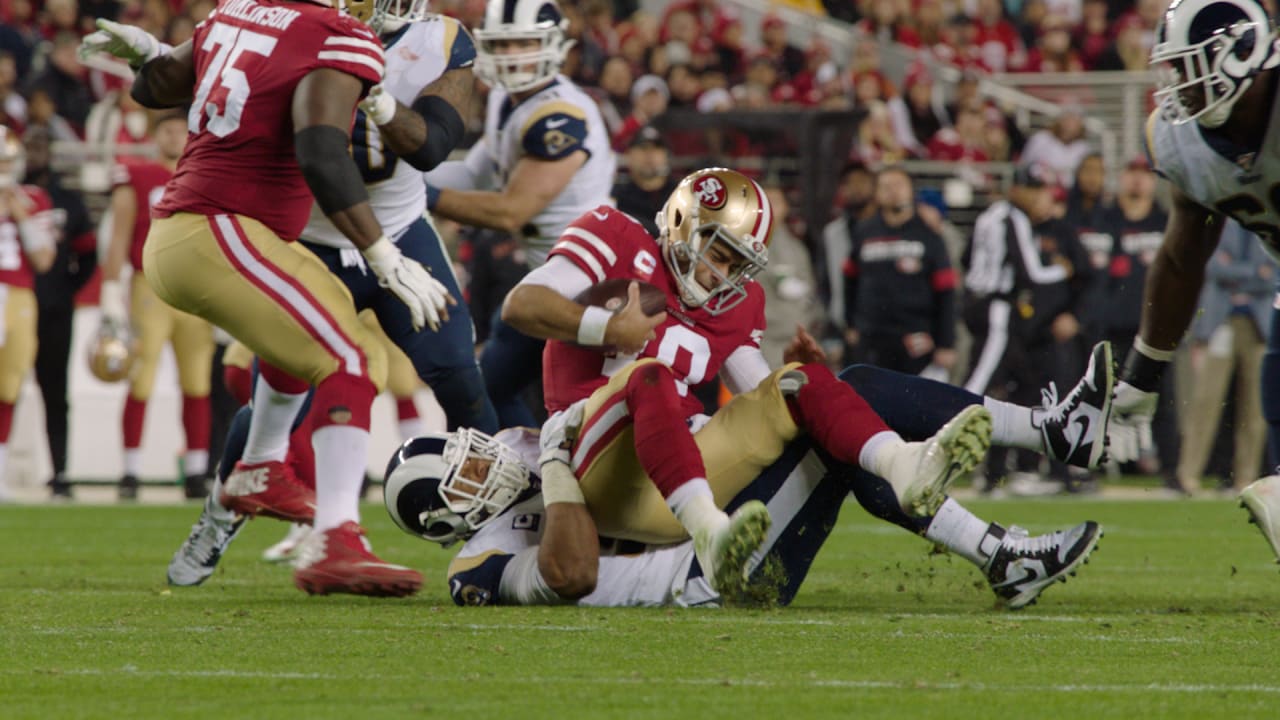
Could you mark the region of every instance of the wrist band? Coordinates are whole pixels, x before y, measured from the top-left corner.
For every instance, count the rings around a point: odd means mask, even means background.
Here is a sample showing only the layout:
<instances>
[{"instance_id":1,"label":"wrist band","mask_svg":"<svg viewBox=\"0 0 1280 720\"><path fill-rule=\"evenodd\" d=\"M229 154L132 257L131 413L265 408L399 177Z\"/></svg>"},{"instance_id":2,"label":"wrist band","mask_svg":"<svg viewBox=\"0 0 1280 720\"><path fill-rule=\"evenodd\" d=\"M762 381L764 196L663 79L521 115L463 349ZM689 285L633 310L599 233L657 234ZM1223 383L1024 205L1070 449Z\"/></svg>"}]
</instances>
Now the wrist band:
<instances>
[{"instance_id":1,"label":"wrist band","mask_svg":"<svg viewBox=\"0 0 1280 720\"><path fill-rule=\"evenodd\" d=\"M1126 358L1120 379L1138 389L1147 392L1153 392L1158 390L1163 373L1173 357L1174 352L1156 350L1144 342L1140 338L1136 338L1133 346Z\"/></svg>"},{"instance_id":2,"label":"wrist band","mask_svg":"<svg viewBox=\"0 0 1280 720\"><path fill-rule=\"evenodd\" d=\"M541 490L543 498L544 506L557 503L586 504L577 479L568 465L559 461L550 461L541 466Z\"/></svg>"},{"instance_id":3,"label":"wrist band","mask_svg":"<svg viewBox=\"0 0 1280 720\"><path fill-rule=\"evenodd\" d=\"M599 307L590 306L585 308L577 332L577 341L579 345L594 347L603 345L607 326L612 315L609 311Z\"/></svg>"}]
</instances>

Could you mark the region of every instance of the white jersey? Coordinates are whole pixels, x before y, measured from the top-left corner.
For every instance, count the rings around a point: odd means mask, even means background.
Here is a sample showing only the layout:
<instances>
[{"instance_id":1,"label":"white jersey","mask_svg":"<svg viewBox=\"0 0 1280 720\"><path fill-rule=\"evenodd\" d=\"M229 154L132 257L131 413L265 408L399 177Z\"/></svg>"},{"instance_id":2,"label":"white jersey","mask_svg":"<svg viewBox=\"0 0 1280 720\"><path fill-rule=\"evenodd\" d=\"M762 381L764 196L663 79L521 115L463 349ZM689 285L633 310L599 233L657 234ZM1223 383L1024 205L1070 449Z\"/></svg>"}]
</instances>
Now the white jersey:
<instances>
[{"instance_id":1,"label":"white jersey","mask_svg":"<svg viewBox=\"0 0 1280 720\"><path fill-rule=\"evenodd\" d=\"M587 153L587 160L565 187L520 233L532 268L540 267L566 227L583 214L601 205L610 205L617 160L610 144L610 135L594 100L565 76L558 75L549 85L517 104L505 90L496 88L489 93L483 137L470 151L465 161L447 164L427 175L428 182L439 187L462 190L497 190L503 187L517 163L526 156L547 160L557 160L581 149Z\"/></svg>"},{"instance_id":2,"label":"white jersey","mask_svg":"<svg viewBox=\"0 0 1280 720\"><path fill-rule=\"evenodd\" d=\"M544 507L541 494L533 490L485 526L466 542L452 562L448 571L450 594L459 605L518 605L555 604L564 602L542 582L537 566L537 554L544 527ZM663 546L636 546L631 548L603 541L595 591L578 601L578 605L608 607L635 606L686 606L718 604L718 597L702 577L688 578L694 557L692 542ZM500 431L494 438L515 450L530 467L537 467L539 452L537 432L526 428L514 428Z\"/></svg>"},{"instance_id":3,"label":"white jersey","mask_svg":"<svg viewBox=\"0 0 1280 720\"><path fill-rule=\"evenodd\" d=\"M1147 121L1147 145L1154 169L1196 202L1208 209L1234 218L1245 228L1259 235L1270 254L1280 260L1280 131L1270 126L1258 152L1236 145L1229 140L1211 135L1194 121L1176 125L1163 118L1158 107ZM1280 94L1271 111L1273 119L1280 118Z\"/></svg>"},{"instance_id":4,"label":"white jersey","mask_svg":"<svg viewBox=\"0 0 1280 720\"><path fill-rule=\"evenodd\" d=\"M469 35L458 21L441 15L429 15L422 20L408 24L388 38L384 38L386 66L383 88L402 104L410 107L425 87L451 69L471 67L476 55ZM361 111L356 114L352 135L352 152L369 192L371 207L385 234L394 240L411 224L423 216L426 209L426 190L422 180L422 173L384 148L376 125ZM309 242L336 248L354 248L353 244L328 219L317 205L313 204L310 220L300 237Z\"/></svg>"}]
</instances>

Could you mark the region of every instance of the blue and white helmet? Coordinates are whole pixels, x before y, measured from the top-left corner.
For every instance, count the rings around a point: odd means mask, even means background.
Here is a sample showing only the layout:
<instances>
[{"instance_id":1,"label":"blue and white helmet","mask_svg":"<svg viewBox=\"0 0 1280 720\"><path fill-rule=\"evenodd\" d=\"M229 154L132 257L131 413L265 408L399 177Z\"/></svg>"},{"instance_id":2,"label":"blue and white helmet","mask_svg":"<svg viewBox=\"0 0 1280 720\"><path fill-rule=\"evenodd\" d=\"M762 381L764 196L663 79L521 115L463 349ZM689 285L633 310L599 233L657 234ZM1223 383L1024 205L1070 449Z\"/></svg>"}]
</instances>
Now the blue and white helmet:
<instances>
[{"instance_id":1,"label":"blue and white helmet","mask_svg":"<svg viewBox=\"0 0 1280 720\"><path fill-rule=\"evenodd\" d=\"M431 434L407 440L391 458L385 474L384 501L391 518L403 531L447 547L460 540L465 540L513 504L530 485L529 469L515 451L484 433L469 428L450 433ZM483 472L484 478L472 477Z\"/></svg>"},{"instance_id":2,"label":"blue and white helmet","mask_svg":"<svg viewBox=\"0 0 1280 720\"><path fill-rule=\"evenodd\" d=\"M568 51L575 41L566 37L568 22L554 0L488 0L482 25L475 32L477 56L474 68L475 75L491 87L501 87L510 92L522 92L535 88L551 79L558 73ZM519 52L502 52L502 46L510 41L537 41L537 48Z\"/></svg>"},{"instance_id":3,"label":"blue and white helmet","mask_svg":"<svg viewBox=\"0 0 1280 720\"><path fill-rule=\"evenodd\" d=\"M1195 120L1205 127L1217 128L1227 120L1235 103L1251 85L1257 73L1280 65L1275 27L1267 11L1258 0L1175 0L1164 14L1151 55L1151 63L1162 75L1155 96L1164 117L1177 125Z\"/></svg>"}]
</instances>

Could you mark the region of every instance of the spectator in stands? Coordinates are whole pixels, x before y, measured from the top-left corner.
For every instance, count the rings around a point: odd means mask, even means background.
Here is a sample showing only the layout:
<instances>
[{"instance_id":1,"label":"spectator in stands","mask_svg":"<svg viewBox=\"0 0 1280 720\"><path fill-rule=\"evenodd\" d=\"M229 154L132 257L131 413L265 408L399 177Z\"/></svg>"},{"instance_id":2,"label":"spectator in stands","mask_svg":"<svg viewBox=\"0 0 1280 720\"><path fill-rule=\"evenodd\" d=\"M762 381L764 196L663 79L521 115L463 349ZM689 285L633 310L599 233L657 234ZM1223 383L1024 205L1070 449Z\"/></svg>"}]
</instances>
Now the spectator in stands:
<instances>
[{"instance_id":1,"label":"spectator in stands","mask_svg":"<svg viewBox=\"0 0 1280 720\"><path fill-rule=\"evenodd\" d=\"M859 123L855 139L855 145L853 149L853 157L872 167L880 167L899 163L907 158L908 153L896 138L887 105L881 101L875 100L867 107L866 114Z\"/></svg>"},{"instance_id":2,"label":"spectator in stands","mask_svg":"<svg viewBox=\"0 0 1280 720\"><path fill-rule=\"evenodd\" d=\"M683 13L687 13L694 23L694 37L701 35L709 35L715 27L719 26L731 16L732 11L716 0L678 0L667 6L661 23L662 31L660 40L664 42L670 39L670 28L673 16Z\"/></svg>"},{"instance_id":3,"label":"spectator in stands","mask_svg":"<svg viewBox=\"0 0 1280 720\"><path fill-rule=\"evenodd\" d=\"M913 47L919 47L919 38L905 16L903 4L898 0L870 0L868 14L854 26L856 30L880 43L900 43Z\"/></svg>"},{"instance_id":4,"label":"spectator in stands","mask_svg":"<svg viewBox=\"0 0 1280 720\"><path fill-rule=\"evenodd\" d=\"M53 141L74 141L79 139L76 131L66 119L57 114L55 103L48 91L42 87L37 87L28 93L28 115L27 130L39 126L48 130Z\"/></svg>"},{"instance_id":5,"label":"spectator in stands","mask_svg":"<svg viewBox=\"0 0 1280 720\"><path fill-rule=\"evenodd\" d=\"M1039 34L1041 24L1049 12L1045 0L1023 0L1019 15L1019 19L1016 24L1023 46L1030 48L1035 47Z\"/></svg>"},{"instance_id":6,"label":"spectator in stands","mask_svg":"<svg viewBox=\"0 0 1280 720\"><path fill-rule=\"evenodd\" d=\"M1022 69L1028 72L1050 73L1059 72L1081 72L1085 70L1084 62L1072 44L1071 27L1063 16L1047 14L1039 25L1039 32L1035 45L1029 53L1026 64Z\"/></svg>"},{"instance_id":7,"label":"spectator in stands","mask_svg":"<svg viewBox=\"0 0 1280 720\"><path fill-rule=\"evenodd\" d=\"M1097 69L1100 60L1112 43L1112 36L1110 20L1107 13L1107 0L1083 0L1082 20L1075 30L1074 45L1079 51L1085 67L1090 70Z\"/></svg>"},{"instance_id":8,"label":"spectator in stands","mask_svg":"<svg viewBox=\"0 0 1280 720\"><path fill-rule=\"evenodd\" d=\"M1059 113L1050 126L1031 135L1022 151L1021 163L1045 166L1054 172L1063 186L1069 187L1075 171L1082 159L1093 150L1085 136L1083 109L1077 104L1068 102L1062 105Z\"/></svg>"},{"instance_id":9,"label":"spectator in stands","mask_svg":"<svg viewBox=\"0 0 1280 720\"><path fill-rule=\"evenodd\" d=\"M586 88L595 98L603 119L612 137L616 136L623 127L624 123L631 111L630 95L634 80L630 65L626 59L620 56L613 56L606 61L599 76L598 88Z\"/></svg>"},{"instance_id":10,"label":"spectator in stands","mask_svg":"<svg viewBox=\"0 0 1280 720\"><path fill-rule=\"evenodd\" d=\"M1026 51L1016 28L1005 16L1004 6L1001 0L977 0L974 18L976 29L975 45L979 48L982 64L992 72L1015 71L1026 64Z\"/></svg>"},{"instance_id":11,"label":"spectator in stands","mask_svg":"<svg viewBox=\"0 0 1280 720\"><path fill-rule=\"evenodd\" d=\"M57 251L53 264L47 272L36 276L34 289L38 305L37 322L37 351L34 368L44 405L45 428L53 473L47 484L53 497L71 497L71 487L66 478L68 425L68 368L72 338L72 321L75 308L74 297L92 277L97 264L97 245L93 225L80 193L65 188L50 164L52 136L46 126L34 125L22 136L26 152L26 183L43 188L49 195L53 203Z\"/></svg>"},{"instance_id":12,"label":"spectator in stands","mask_svg":"<svg viewBox=\"0 0 1280 720\"><path fill-rule=\"evenodd\" d=\"M920 0L914 4L914 10L909 17L916 38L914 47L936 54L937 48L944 45L946 20L942 0Z\"/></svg>"},{"instance_id":13,"label":"spectator in stands","mask_svg":"<svg viewBox=\"0 0 1280 720\"><path fill-rule=\"evenodd\" d=\"M840 341L839 348L851 338L846 335L843 263L852 250L852 235L857 224L875 214L875 175L865 164L851 160L842 170L836 196L838 215L823 228L822 236L823 248L822 263L826 282L827 314L833 332L825 334L827 339ZM847 357L848 353L842 350L841 357ZM833 358L834 363L841 358Z\"/></svg>"},{"instance_id":14,"label":"spectator in stands","mask_svg":"<svg viewBox=\"0 0 1280 720\"><path fill-rule=\"evenodd\" d=\"M127 87L118 85L91 108L85 123L85 140L93 146L99 146L104 149L106 161L111 162L120 148L124 148L123 154L128 158L130 145L135 149L149 144L149 118L146 110L133 99Z\"/></svg>"},{"instance_id":15,"label":"spectator in stands","mask_svg":"<svg viewBox=\"0 0 1280 720\"><path fill-rule=\"evenodd\" d=\"M930 160L949 162L985 162L989 159L986 153L985 122L985 108L979 103L974 103L958 111L954 126L941 128L927 143L927 156Z\"/></svg>"},{"instance_id":16,"label":"spectator in stands","mask_svg":"<svg viewBox=\"0 0 1280 720\"><path fill-rule=\"evenodd\" d=\"M0 50L0 124L4 125L18 131L22 131L25 127L27 120L27 102L18 91L17 87L18 77L17 64L13 54L5 50Z\"/></svg>"},{"instance_id":17,"label":"spectator in stands","mask_svg":"<svg viewBox=\"0 0 1280 720\"><path fill-rule=\"evenodd\" d=\"M741 20L736 17L727 17L720 25L713 29L712 37L714 44L716 56L716 66L733 81L739 80L745 72L746 62L746 54L744 42L744 29Z\"/></svg>"},{"instance_id":18,"label":"spectator in stands","mask_svg":"<svg viewBox=\"0 0 1280 720\"><path fill-rule=\"evenodd\" d=\"M771 366L780 367L783 362L783 352L796 334L796 326L803 326L807 331L817 332L824 323L823 310L816 293L817 285L809 252L788 221L791 215L789 201L783 188L776 182L766 182L764 189L773 209L775 219L767 268L756 278L765 292L766 327L761 348Z\"/></svg>"},{"instance_id":19,"label":"spectator in stands","mask_svg":"<svg viewBox=\"0 0 1280 720\"><path fill-rule=\"evenodd\" d=\"M877 174L875 184L876 213L856 225L851 236L851 251L844 266L845 286L845 323L856 361L917 375L933 364L943 375L955 365L956 276L942 238L918 216L912 178L902 167L887 167Z\"/></svg>"},{"instance_id":20,"label":"spectator in stands","mask_svg":"<svg viewBox=\"0 0 1280 720\"><path fill-rule=\"evenodd\" d=\"M46 40L54 40L59 32L69 32L79 37L85 33L85 28L81 21L76 0L46 0L41 16L40 33Z\"/></svg>"},{"instance_id":21,"label":"spectator in stands","mask_svg":"<svg viewBox=\"0 0 1280 720\"><path fill-rule=\"evenodd\" d=\"M986 103L980 91L981 75L976 70L970 69L963 72L953 88L951 102L946 105L946 124L955 125L960 109Z\"/></svg>"},{"instance_id":22,"label":"spectator in stands","mask_svg":"<svg viewBox=\"0 0 1280 720\"><path fill-rule=\"evenodd\" d=\"M631 110L613 137L613 148L620 152L627 147L633 135L666 111L670 97L667 85L660 77L653 75L646 75L637 79L630 89Z\"/></svg>"},{"instance_id":23,"label":"spectator in stands","mask_svg":"<svg viewBox=\"0 0 1280 720\"><path fill-rule=\"evenodd\" d=\"M54 105L56 114L64 118L78 129L82 129L92 101L85 79L86 71L78 61L77 54L80 38L75 32L62 31L54 38L45 68L29 80L28 92L39 90L45 92Z\"/></svg>"},{"instance_id":24,"label":"spectator in stands","mask_svg":"<svg viewBox=\"0 0 1280 720\"><path fill-rule=\"evenodd\" d=\"M669 13L663 27L665 32L667 51L673 55L679 53L686 55L681 61L690 64L699 71L705 68L714 50L710 37L702 33L702 27L693 12L688 9L679 9Z\"/></svg>"},{"instance_id":25,"label":"spectator in stands","mask_svg":"<svg viewBox=\"0 0 1280 720\"><path fill-rule=\"evenodd\" d=\"M688 64L672 65L666 81L669 92L669 106L689 108L694 107L697 97L701 91L701 82L697 73Z\"/></svg>"},{"instance_id":26,"label":"spectator in stands","mask_svg":"<svg viewBox=\"0 0 1280 720\"><path fill-rule=\"evenodd\" d=\"M1115 206L1106 195L1103 159L1100 154L1091 153L1082 160L1075 173L1075 182L1066 195L1064 220L1075 229L1092 270L1094 287L1090 288L1090 298L1080 318L1087 346L1105 338L1102 329L1105 317L1110 311L1110 300L1108 292L1110 265L1115 243Z\"/></svg>"},{"instance_id":27,"label":"spectator in stands","mask_svg":"<svg viewBox=\"0 0 1280 720\"><path fill-rule=\"evenodd\" d=\"M661 132L653 127L644 127L632 136L625 153L627 174L616 183L613 190L613 197L617 207L642 224L656 238L659 234L655 219L678 181L671 173L669 150Z\"/></svg>"},{"instance_id":28,"label":"spectator in stands","mask_svg":"<svg viewBox=\"0 0 1280 720\"><path fill-rule=\"evenodd\" d=\"M1115 40L1098 58L1095 69L1102 71L1125 71L1142 72L1148 70L1150 51L1147 38L1148 33L1141 19L1135 16L1130 16L1116 23Z\"/></svg>"},{"instance_id":29,"label":"spectator in stands","mask_svg":"<svg viewBox=\"0 0 1280 720\"><path fill-rule=\"evenodd\" d=\"M904 94L889 99L888 104L893 120L895 135L913 157L927 157L926 143L942 129L944 119L936 101L934 83L931 73L922 65L917 64L908 71L904 80Z\"/></svg>"},{"instance_id":30,"label":"spectator in stands","mask_svg":"<svg viewBox=\"0 0 1280 720\"><path fill-rule=\"evenodd\" d=\"M988 105L983 110L984 122L983 133L983 150L989 162L1009 162L1013 155L1013 138L1009 131L1009 120L996 106Z\"/></svg>"},{"instance_id":31,"label":"spectator in stands","mask_svg":"<svg viewBox=\"0 0 1280 720\"><path fill-rule=\"evenodd\" d=\"M31 68L35 46L40 40L32 22L32 6L30 0L15 0L8 4L7 8L0 8L0 50L12 54L17 68L18 78L27 78Z\"/></svg>"},{"instance_id":32,"label":"spectator in stands","mask_svg":"<svg viewBox=\"0 0 1280 720\"><path fill-rule=\"evenodd\" d=\"M804 51L789 42L786 24L778 14L770 13L762 19L761 26L762 54L774 60L783 76L788 79L795 76L804 69L806 61Z\"/></svg>"},{"instance_id":33,"label":"spectator in stands","mask_svg":"<svg viewBox=\"0 0 1280 720\"><path fill-rule=\"evenodd\" d=\"M1223 488L1240 490L1258 478L1266 431L1260 400L1261 364L1270 325L1270 302L1274 293L1277 265L1264 250L1256 235L1241 228L1233 219L1227 222L1216 252L1205 268L1206 281L1200 296L1199 311L1192 325L1191 363L1195 377L1191 400L1187 412L1176 476L1182 490L1189 494L1199 491L1202 476L1219 431L1219 422L1234 375L1235 382L1234 452L1230 482L1224 478Z\"/></svg>"},{"instance_id":34,"label":"spectator in stands","mask_svg":"<svg viewBox=\"0 0 1280 720\"><path fill-rule=\"evenodd\" d=\"M941 60L963 70L972 70L985 71L989 70L983 57L981 47L978 43L979 29L974 19L963 13L955 13L948 19L942 34L943 42L933 48L934 54Z\"/></svg>"},{"instance_id":35,"label":"spectator in stands","mask_svg":"<svg viewBox=\"0 0 1280 720\"><path fill-rule=\"evenodd\" d=\"M170 45L177 46L190 39L193 35L195 27L195 22L188 14L182 14L174 17L169 24L165 34L166 40Z\"/></svg>"}]
</instances>

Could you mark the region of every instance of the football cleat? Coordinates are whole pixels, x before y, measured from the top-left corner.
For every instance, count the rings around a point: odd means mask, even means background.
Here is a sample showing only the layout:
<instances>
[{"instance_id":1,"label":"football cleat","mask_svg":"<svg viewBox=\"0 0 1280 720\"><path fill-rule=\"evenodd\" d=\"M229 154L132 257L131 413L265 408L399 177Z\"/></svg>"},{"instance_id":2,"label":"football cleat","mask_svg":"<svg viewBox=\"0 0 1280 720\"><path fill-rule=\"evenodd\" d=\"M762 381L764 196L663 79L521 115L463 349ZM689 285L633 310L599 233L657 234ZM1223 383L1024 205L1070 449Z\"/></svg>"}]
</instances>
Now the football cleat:
<instances>
[{"instance_id":1,"label":"football cleat","mask_svg":"<svg viewBox=\"0 0 1280 720\"><path fill-rule=\"evenodd\" d=\"M1240 505L1250 513L1250 522L1258 526L1280 563L1280 475L1273 475L1257 480L1240 492Z\"/></svg>"},{"instance_id":2,"label":"football cleat","mask_svg":"<svg viewBox=\"0 0 1280 720\"><path fill-rule=\"evenodd\" d=\"M238 461L234 469L224 481L218 503L230 510L251 517L260 515L298 523L311 523L314 517L315 507L315 492L298 481L294 475L292 468L285 463L276 461L248 464Z\"/></svg>"},{"instance_id":3,"label":"football cleat","mask_svg":"<svg viewBox=\"0 0 1280 720\"><path fill-rule=\"evenodd\" d=\"M295 558L300 545L312 532L311 526L305 524L295 523L290 528L285 537L280 541L263 551L262 559L268 562L290 562Z\"/></svg>"},{"instance_id":4,"label":"football cleat","mask_svg":"<svg viewBox=\"0 0 1280 720\"><path fill-rule=\"evenodd\" d=\"M200 500L205 498L209 491L209 486L210 478L208 473L187 474L183 480L183 490L185 499L192 500Z\"/></svg>"},{"instance_id":5,"label":"football cleat","mask_svg":"<svg viewBox=\"0 0 1280 720\"><path fill-rule=\"evenodd\" d=\"M1055 581L1066 582L1067 576L1074 576L1080 565L1086 563L1102 534L1101 526L1090 520L1070 529L1031 537L1026 530L1016 526L1005 529L993 523L989 529L984 544L991 538L999 543L991 553L984 570L990 584L1000 603L1009 609L1015 610L1035 603L1041 593Z\"/></svg>"},{"instance_id":6,"label":"football cleat","mask_svg":"<svg viewBox=\"0 0 1280 720\"><path fill-rule=\"evenodd\" d=\"M955 480L972 472L984 458L990 446L992 423L990 412L980 405L972 405L964 409L947 423L932 437L922 442L906 443L896 450L885 478L893 488L904 511L913 517L927 517L935 514L945 500L948 489Z\"/></svg>"},{"instance_id":7,"label":"football cleat","mask_svg":"<svg viewBox=\"0 0 1280 720\"><path fill-rule=\"evenodd\" d=\"M243 526L247 517L233 513L228 517L218 517L227 515L226 511L221 512L213 504L213 495L206 499L199 520L193 526L189 536L175 553L168 567L167 575L169 584L177 586L198 586L210 577L227 548Z\"/></svg>"},{"instance_id":8,"label":"football cleat","mask_svg":"<svg viewBox=\"0 0 1280 720\"><path fill-rule=\"evenodd\" d=\"M1045 451L1050 458L1079 468L1094 469L1105 460L1107 429L1110 418L1115 378L1112 350L1109 342L1103 341L1093 347L1085 374L1066 396L1059 401L1057 386L1052 382L1042 392L1043 406L1032 409L1032 424L1040 430Z\"/></svg>"},{"instance_id":9,"label":"football cleat","mask_svg":"<svg viewBox=\"0 0 1280 720\"><path fill-rule=\"evenodd\" d=\"M742 504L729 518L728 522L717 530L698 532L694 538L695 556L714 590L725 596L736 596L743 588L747 580L747 565L752 555L763 544L771 525L771 519L766 506L757 499Z\"/></svg>"},{"instance_id":10,"label":"football cleat","mask_svg":"<svg viewBox=\"0 0 1280 720\"><path fill-rule=\"evenodd\" d=\"M132 501L137 499L139 486L139 482L136 476L126 474L120 480L117 486L117 495L119 500L124 501Z\"/></svg>"},{"instance_id":11,"label":"football cleat","mask_svg":"<svg viewBox=\"0 0 1280 720\"><path fill-rule=\"evenodd\" d=\"M402 597L415 594L422 585L422 576L416 571L403 566L384 562L374 555L361 527L357 523L349 521L324 531L312 532L299 548L295 562L294 582L298 588L314 595L341 593L383 597L387 596Z\"/></svg>"}]
</instances>

